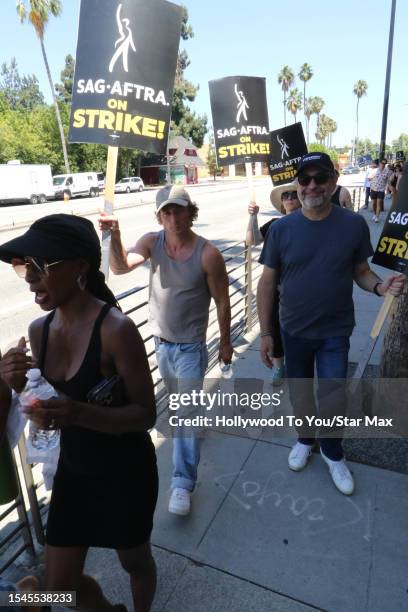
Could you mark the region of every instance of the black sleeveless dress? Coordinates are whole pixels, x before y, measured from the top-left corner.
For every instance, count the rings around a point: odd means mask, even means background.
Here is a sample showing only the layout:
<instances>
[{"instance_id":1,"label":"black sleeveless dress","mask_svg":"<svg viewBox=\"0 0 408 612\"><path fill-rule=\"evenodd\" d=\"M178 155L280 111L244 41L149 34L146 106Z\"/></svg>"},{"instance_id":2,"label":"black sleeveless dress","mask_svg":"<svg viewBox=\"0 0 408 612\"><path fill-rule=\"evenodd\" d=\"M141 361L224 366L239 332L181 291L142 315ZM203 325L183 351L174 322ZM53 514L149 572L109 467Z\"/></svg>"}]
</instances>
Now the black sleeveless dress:
<instances>
[{"instance_id":1,"label":"black sleeveless dress","mask_svg":"<svg viewBox=\"0 0 408 612\"><path fill-rule=\"evenodd\" d=\"M61 429L61 452L52 492L47 525L46 540L49 545L61 547L77 546L86 547L90 546L120 549L129 549L143 544L149 540L153 524L153 518L158 492L158 480L155 450L148 432L132 432L121 434L109 434L75 426ZM69 381L55 381L44 375L54 388L76 401L85 402L87 393L104 378L100 365L102 347L100 334L102 321L112 306L105 304L96 320L85 357L77 373ZM52 312L45 320L38 366L43 373L50 325L56 312Z\"/></svg>"},{"instance_id":2,"label":"black sleeveless dress","mask_svg":"<svg viewBox=\"0 0 408 612\"><path fill-rule=\"evenodd\" d=\"M331 203L336 205L341 206L340 199L341 185L339 185L334 192L331 197Z\"/></svg>"}]
</instances>

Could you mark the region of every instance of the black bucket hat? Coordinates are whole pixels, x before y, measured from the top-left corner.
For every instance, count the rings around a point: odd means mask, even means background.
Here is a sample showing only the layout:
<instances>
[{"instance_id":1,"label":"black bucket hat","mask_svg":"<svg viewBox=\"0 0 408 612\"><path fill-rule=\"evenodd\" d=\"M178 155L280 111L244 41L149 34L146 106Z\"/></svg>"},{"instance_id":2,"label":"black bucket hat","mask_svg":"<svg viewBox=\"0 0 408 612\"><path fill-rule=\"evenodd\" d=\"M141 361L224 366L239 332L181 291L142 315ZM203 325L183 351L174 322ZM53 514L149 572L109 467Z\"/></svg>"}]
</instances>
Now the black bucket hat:
<instances>
[{"instance_id":1,"label":"black bucket hat","mask_svg":"<svg viewBox=\"0 0 408 612\"><path fill-rule=\"evenodd\" d=\"M94 271L99 270L101 259L101 250L98 236L91 221L82 217L60 213L46 216L34 222L24 234L7 242L0 246L0 260L10 264L13 258L29 256L42 258L48 261L82 259L86 260Z\"/></svg>"}]
</instances>

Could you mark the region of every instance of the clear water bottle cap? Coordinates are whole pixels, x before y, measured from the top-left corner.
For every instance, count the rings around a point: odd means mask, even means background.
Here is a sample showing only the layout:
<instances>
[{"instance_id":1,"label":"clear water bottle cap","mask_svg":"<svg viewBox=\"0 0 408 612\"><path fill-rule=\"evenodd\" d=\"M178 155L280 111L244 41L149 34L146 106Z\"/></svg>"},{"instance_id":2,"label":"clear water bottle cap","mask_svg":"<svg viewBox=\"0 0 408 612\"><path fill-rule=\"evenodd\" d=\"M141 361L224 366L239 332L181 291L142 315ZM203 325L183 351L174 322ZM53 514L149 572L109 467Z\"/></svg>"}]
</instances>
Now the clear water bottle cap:
<instances>
[{"instance_id":1,"label":"clear water bottle cap","mask_svg":"<svg viewBox=\"0 0 408 612\"><path fill-rule=\"evenodd\" d=\"M37 368L31 368L33 369L29 369L26 374L27 377L29 381L38 380L40 377L41 379L41 370Z\"/></svg>"}]
</instances>

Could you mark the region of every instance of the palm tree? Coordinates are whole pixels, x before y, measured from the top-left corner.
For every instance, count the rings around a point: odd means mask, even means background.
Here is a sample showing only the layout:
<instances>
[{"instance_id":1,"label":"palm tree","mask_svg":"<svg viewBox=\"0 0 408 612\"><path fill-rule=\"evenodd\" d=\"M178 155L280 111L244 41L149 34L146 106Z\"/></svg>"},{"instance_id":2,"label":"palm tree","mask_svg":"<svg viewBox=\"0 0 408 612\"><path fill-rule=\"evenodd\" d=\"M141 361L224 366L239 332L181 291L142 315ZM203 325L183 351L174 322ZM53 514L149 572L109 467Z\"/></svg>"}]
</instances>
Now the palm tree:
<instances>
[{"instance_id":1,"label":"palm tree","mask_svg":"<svg viewBox=\"0 0 408 612\"><path fill-rule=\"evenodd\" d=\"M367 82L364 80L358 80L353 89L353 93L357 96L356 115L356 135L355 139L353 159L355 155L355 150L357 146L358 134L359 112L359 102L361 97L366 94L368 86Z\"/></svg>"},{"instance_id":2,"label":"palm tree","mask_svg":"<svg viewBox=\"0 0 408 612\"><path fill-rule=\"evenodd\" d=\"M307 125L306 114L306 83L311 79L313 75L313 71L310 65L305 62L300 68L298 75L299 79L303 82L303 107L305 120L305 124ZM309 118L310 120L310 115Z\"/></svg>"},{"instance_id":3,"label":"palm tree","mask_svg":"<svg viewBox=\"0 0 408 612\"><path fill-rule=\"evenodd\" d=\"M32 24L40 41L41 49L53 98L61 141L63 152L65 168L68 174L70 171L64 133L60 114L56 95L49 66L44 44L44 31L51 15L55 17L59 16L62 11L62 7L61 0L28 0L28 6L26 6L25 0L17 0L16 7L19 18L21 23L25 22L26 18Z\"/></svg>"},{"instance_id":4,"label":"palm tree","mask_svg":"<svg viewBox=\"0 0 408 612\"><path fill-rule=\"evenodd\" d=\"M319 126L320 120L320 114L325 104L324 100L322 98L318 97L314 97L313 100L314 114L318 115L317 116L317 127Z\"/></svg>"},{"instance_id":5,"label":"palm tree","mask_svg":"<svg viewBox=\"0 0 408 612\"><path fill-rule=\"evenodd\" d=\"M290 91L289 96L287 100L287 108L294 116L294 122L296 122L296 116L298 111L302 109L302 95L300 91L296 88Z\"/></svg>"},{"instance_id":6,"label":"palm tree","mask_svg":"<svg viewBox=\"0 0 408 612\"><path fill-rule=\"evenodd\" d=\"M330 118L329 129L329 147L332 147L332 136L337 130L337 123L335 120L331 119Z\"/></svg>"},{"instance_id":7,"label":"palm tree","mask_svg":"<svg viewBox=\"0 0 408 612\"><path fill-rule=\"evenodd\" d=\"M313 113L314 115L313 99L314 98L310 97L306 99L304 109L304 114L306 122L306 135L307 145L309 145L309 136L310 118Z\"/></svg>"},{"instance_id":8,"label":"palm tree","mask_svg":"<svg viewBox=\"0 0 408 612\"><path fill-rule=\"evenodd\" d=\"M289 89L293 85L295 77L293 72L286 64L278 75L278 83L280 84L284 94L283 107L284 105L284 124L286 127L286 107L287 109L286 95Z\"/></svg>"}]
</instances>

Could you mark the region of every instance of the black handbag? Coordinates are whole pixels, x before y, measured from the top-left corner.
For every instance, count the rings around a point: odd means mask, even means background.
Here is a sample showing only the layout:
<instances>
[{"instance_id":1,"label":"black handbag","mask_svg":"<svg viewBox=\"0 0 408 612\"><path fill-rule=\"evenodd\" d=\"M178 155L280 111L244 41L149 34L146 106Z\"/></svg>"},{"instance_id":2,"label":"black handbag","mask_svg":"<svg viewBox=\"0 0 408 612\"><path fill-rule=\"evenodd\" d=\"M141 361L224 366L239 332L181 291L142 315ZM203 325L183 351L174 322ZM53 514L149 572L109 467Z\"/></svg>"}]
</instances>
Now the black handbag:
<instances>
[{"instance_id":1,"label":"black handbag","mask_svg":"<svg viewBox=\"0 0 408 612\"><path fill-rule=\"evenodd\" d=\"M118 375L111 376L113 377L106 378L101 381L89 391L86 397L89 404L90 403L105 406L120 406L126 404L126 393L123 381Z\"/></svg>"}]
</instances>

